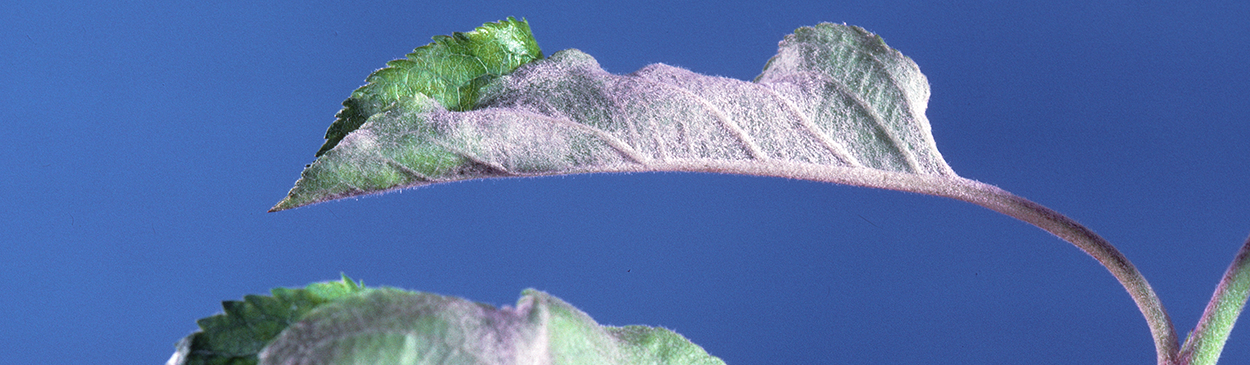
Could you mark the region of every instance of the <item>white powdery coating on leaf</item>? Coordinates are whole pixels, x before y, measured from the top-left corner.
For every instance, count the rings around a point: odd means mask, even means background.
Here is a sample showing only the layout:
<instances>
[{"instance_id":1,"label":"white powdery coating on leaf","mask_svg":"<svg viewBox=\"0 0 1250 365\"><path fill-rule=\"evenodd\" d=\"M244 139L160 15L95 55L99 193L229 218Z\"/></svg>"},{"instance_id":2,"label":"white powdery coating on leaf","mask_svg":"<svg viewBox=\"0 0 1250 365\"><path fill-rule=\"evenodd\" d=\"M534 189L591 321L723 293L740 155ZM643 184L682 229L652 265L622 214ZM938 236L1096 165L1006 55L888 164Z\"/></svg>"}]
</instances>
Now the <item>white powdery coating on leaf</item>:
<instances>
[{"instance_id":1,"label":"white powdery coating on leaf","mask_svg":"<svg viewBox=\"0 0 1250 365\"><path fill-rule=\"evenodd\" d=\"M592 57L575 49L562 51L520 67L483 87L480 101L473 111L451 112L420 95L399 102L388 111L375 116L354 133L373 137L354 141L350 134L342 144L353 153L328 153L305 172L305 177L341 179L335 182L298 181L283 209L341 197L449 181L491 177L552 175L595 172L666 171L665 167L747 162L763 167L812 165L925 175L957 177L936 149L924 111L929 94L927 80L912 61L884 44L880 38L859 28L827 23L799 29L780 43L779 50L754 82L702 75L677 67L655 63L626 76L606 73ZM794 177L764 172L764 175Z\"/></svg>"},{"instance_id":2,"label":"white powdery coating on leaf","mask_svg":"<svg viewBox=\"0 0 1250 365\"><path fill-rule=\"evenodd\" d=\"M521 117L508 122L525 126L532 134L515 133L492 141L493 156L504 155L503 151L536 148L521 141L550 143L554 150L528 155L536 159L568 158L570 151L537 123L579 124L585 127L569 129L612 147L612 151L589 150L611 165L618 164L620 155L644 168L652 161L671 162L682 160L778 160L836 166L863 167L910 173L953 175L937 151L928 130L928 123L922 113L928 95L927 82L910 60L868 53L863 45L813 51L820 46L803 43L788 48L784 45L758 83L704 75L662 64L650 65L630 75L614 75L602 70L592 57L576 50L561 51L548 58L524 66L485 89L478 110L461 113L440 113L440 120L450 124L492 124L505 115ZM617 170L619 166L577 165L540 172L529 168L524 173L565 173L586 171ZM859 62L852 66L818 64L822 62ZM460 139L452 132L448 138Z\"/></svg>"},{"instance_id":3,"label":"white powdery coating on leaf","mask_svg":"<svg viewBox=\"0 0 1250 365\"><path fill-rule=\"evenodd\" d=\"M801 28L780 43L778 54L770 59L765 71L757 78L757 82L802 85L791 89L807 96L796 95L795 100L807 101L842 98L850 110L845 115L861 113L862 118L833 118L835 123L872 123L826 131L835 137L858 136L863 140L865 133L874 133L882 143L878 147L892 147L909 167L903 171L951 176L956 176L943 159L932 138L930 125L924 113L930 93L927 80L916 64L896 50L890 48L877 36L860 28L825 23L817 26ZM846 142L852 148L867 154L879 154L889 150L885 148L872 149L873 143L857 143L852 139ZM810 94L823 89L833 89L823 96Z\"/></svg>"}]
</instances>

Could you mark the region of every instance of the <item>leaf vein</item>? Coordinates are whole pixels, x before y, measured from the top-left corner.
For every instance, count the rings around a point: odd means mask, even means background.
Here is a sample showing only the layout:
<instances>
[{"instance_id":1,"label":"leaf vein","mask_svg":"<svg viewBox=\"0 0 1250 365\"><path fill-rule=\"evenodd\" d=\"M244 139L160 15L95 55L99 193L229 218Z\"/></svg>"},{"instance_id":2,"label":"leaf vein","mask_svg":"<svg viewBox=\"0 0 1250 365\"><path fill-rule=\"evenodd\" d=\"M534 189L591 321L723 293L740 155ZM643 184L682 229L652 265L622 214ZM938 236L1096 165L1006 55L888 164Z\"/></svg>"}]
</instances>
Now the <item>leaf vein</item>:
<instances>
[{"instance_id":1,"label":"leaf vein","mask_svg":"<svg viewBox=\"0 0 1250 365\"><path fill-rule=\"evenodd\" d=\"M801 112L797 106L790 99L779 93L769 85L751 83L765 90L774 97L779 100L786 110L795 115L804 129L815 138L820 144L831 152L835 158L852 167L862 167L863 165L840 143L834 140L827 134L821 131L808 116Z\"/></svg>"},{"instance_id":2,"label":"leaf vein","mask_svg":"<svg viewBox=\"0 0 1250 365\"><path fill-rule=\"evenodd\" d=\"M702 107L710 112L717 120L734 134L748 151L752 158L765 161L772 159L764 153L749 134L739 126L718 107L712 104L701 96L683 87L653 79L639 77L638 79L665 87L675 89L699 103Z\"/></svg>"},{"instance_id":3,"label":"leaf vein","mask_svg":"<svg viewBox=\"0 0 1250 365\"><path fill-rule=\"evenodd\" d=\"M521 115L523 114L557 124L570 127L593 134L633 162L645 166L649 165L649 159L639 153L629 145L612 134L598 128L593 127L564 118L557 118L529 111L521 110L503 110L503 112Z\"/></svg>"},{"instance_id":4,"label":"leaf vein","mask_svg":"<svg viewBox=\"0 0 1250 365\"><path fill-rule=\"evenodd\" d=\"M886 137L888 142L900 153L909 169L918 172L923 171L920 167L914 152L907 148L899 141L899 137L894 133L893 129L889 127L882 116L870 105L857 94L850 90L848 86L842 81L825 74L816 72L802 72L810 77L814 77L828 82L836 87L838 92L852 100L860 108L866 112L877 127L876 129L882 132Z\"/></svg>"},{"instance_id":5,"label":"leaf vein","mask_svg":"<svg viewBox=\"0 0 1250 365\"><path fill-rule=\"evenodd\" d=\"M392 167L396 169L402 173L418 181L424 181L428 182L433 180L427 176L400 163L389 157L383 157L383 162Z\"/></svg>"},{"instance_id":6,"label":"leaf vein","mask_svg":"<svg viewBox=\"0 0 1250 365\"><path fill-rule=\"evenodd\" d=\"M440 147L445 149L450 152L468 160L471 162L486 166L496 170L503 175L512 176L520 176L505 167L495 162L487 161L480 158L476 155L454 147L440 141L434 140L432 142Z\"/></svg>"},{"instance_id":7,"label":"leaf vein","mask_svg":"<svg viewBox=\"0 0 1250 365\"><path fill-rule=\"evenodd\" d=\"M901 97L897 101L909 118L914 111L910 99L905 91L908 90L895 77L896 72L892 72L882 71L885 77L893 88L899 92ZM899 150L903 152L907 162L916 172L922 172L919 165L918 158L915 153L911 148L903 148L899 146ZM894 67L890 67L890 64L880 59L877 52L867 52L873 62L879 65L882 70L889 70L893 71ZM891 137L891 142L897 145L902 145L892 129L887 129L887 134ZM874 34L875 41L881 41L879 36Z\"/></svg>"}]
</instances>

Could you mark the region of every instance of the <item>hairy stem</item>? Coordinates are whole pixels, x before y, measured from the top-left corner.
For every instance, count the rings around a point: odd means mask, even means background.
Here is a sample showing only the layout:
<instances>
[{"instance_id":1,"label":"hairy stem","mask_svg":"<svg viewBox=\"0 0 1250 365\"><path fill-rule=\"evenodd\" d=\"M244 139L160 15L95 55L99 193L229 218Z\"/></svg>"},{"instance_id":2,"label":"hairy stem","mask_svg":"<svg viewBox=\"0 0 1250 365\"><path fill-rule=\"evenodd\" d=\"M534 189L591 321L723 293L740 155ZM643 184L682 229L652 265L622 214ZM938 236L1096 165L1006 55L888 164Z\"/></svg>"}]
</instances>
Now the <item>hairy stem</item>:
<instances>
[{"instance_id":1,"label":"hairy stem","mask_svg":"<svg viewBox=\"0 0 1250 365\"><path fill-rule=\"evenodd\" d=\"M654 162L632 167L626 166L618 171L678 171L728 173L791 178L912 192L951 198L976 204L1034 225L1074 245L1094 258L1112 273L1128 292L1146 319L1155 343L1158 365L1177 365L1179 346L1171 320L1160 300L1146 280L1124 255L1108 242L1086 227L1060 213L991 185L956 176L926 175L885 171L865 168L834 167L804 163L779 161L765 161L683 160L679 161ZM1250 284L1250 270L1245 270L1247 259L1245 248L1236 265L1239 277L1247 277L1237 282L1244 303L1246 286Z\"/></svg>"},{"instance_id":2,"label":"hairy stem","mask_svg":"<svg viewBox=\"0 0 1250 365\"><path fill-rule=\"evenodd\" d=\"M1146 319L1155 342L1158 365L1176 364L1178 348L1177 337L1170 318L1160 300L1147 281L1128 259L1111 244L1091 230L1068 217L1041 205L992 186L971 180L960 182L970 187L968 193L949 197L974 203L1034 225L1074 245L1094 258L1112 273L1129 293Z\"/></svg>"},{"instance_id":3,"label":"hairy stem","mask_svg":"<svg viewBox=\"0 0 1250 365\"><path fill-rule=\"evenodd\" d=\"M1216 363L1228 338L1234 323L1242 311L1250 294L1250 238L1247 239L1224 275L1198 324L1191 333L1180 353L1180 364L1193 365L1212 365Z\"/></svg>"}]
</instances>

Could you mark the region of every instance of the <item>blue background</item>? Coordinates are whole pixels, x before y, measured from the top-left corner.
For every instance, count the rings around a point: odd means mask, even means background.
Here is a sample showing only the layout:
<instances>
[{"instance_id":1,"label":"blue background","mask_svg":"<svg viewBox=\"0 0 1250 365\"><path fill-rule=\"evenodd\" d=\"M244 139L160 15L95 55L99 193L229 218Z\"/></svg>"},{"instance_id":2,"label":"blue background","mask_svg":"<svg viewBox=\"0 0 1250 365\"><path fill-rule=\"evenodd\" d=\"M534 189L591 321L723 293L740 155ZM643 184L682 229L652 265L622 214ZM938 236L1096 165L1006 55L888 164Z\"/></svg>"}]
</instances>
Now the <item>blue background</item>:
<instances>
[{"instance_id":1,"label":"blue background","mask_svg":"<svg viewBox=\"0 0 1250 365\"><path fill-rule=\"evenodd\" d=\"M1073 247L1034 227L970 204L921 195L771 178L669 173L484 180L448 184L270 214L316 151L341 102L373 70L438 36L511 16L527 17L545 54L578 47L618 74L658 61L710 74L751 80L794 28L826 21L864 26L916 61L933 86L928 113L939 148L955 171L1034 200L1080 220L1116 244L1153 283L1183 336L1196 322L1219 278L1250 230L1250 5L1244 1L1111 1L613 2L415 2L393 3L118 2L94 3L16 0L0 16L0 274L0 350L6 363L163 363L199 318L220 312L220 301L349 275L366 283L449 294L498 305L513 304L524 287L543 289L577 306L605 325L648 324L672 328L731 364L913 363L1148 364L1156 357L1145 322L1124 290L1100 265ZM1250 364L1250 324L1233 330L1221 363Z\"/></svg>"}]
</instances>

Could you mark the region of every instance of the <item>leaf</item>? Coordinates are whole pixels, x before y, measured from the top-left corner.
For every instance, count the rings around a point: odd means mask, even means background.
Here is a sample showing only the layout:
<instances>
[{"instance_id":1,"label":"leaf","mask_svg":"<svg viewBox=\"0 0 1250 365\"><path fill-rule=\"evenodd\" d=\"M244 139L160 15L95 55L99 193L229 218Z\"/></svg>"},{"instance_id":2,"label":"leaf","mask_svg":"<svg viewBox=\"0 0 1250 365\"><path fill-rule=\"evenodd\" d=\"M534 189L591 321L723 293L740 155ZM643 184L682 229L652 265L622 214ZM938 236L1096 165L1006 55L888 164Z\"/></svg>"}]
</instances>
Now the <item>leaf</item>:
<instances>
[{"instance_id":1,"label":"leaf","mask_svg":"<svg viewBox=\"0 0 1250 365\"><path fill-rule=\"evenodd\" d=\"M248 295L241 301L222 301L224 313L201 319L197 322L201 330L186 337L177 344L178 350L167 364L225 364L240 365L257 363L257 354L286 328L320 305L359 293L364 290L362 284L354 282L344 275L341 281L313 283L302 289L276 288L271 291L272 296Z\"/></svg>"},{"instance_id":2,"label":"leaf","mask_svg":"<svg viewBox=\"0 0 1250 365\"><path fill-rule=\"evenodd\" d=\"M885 45L881 38L858 27L825 23L800 29L786 37L755 82L701 75L679 68L656 63L627 76L606 73L592 57L576 50L566 50L518 67L512 74L495 78L481 88L479 102L469 111L452 111L437 99L421 93L400 96L393 106L378 113L307 167L287 197L270 210L278 211L329 200L443 182L490 177L529 176L599 172L706 171L809 178L815 170L823 180L874 186L885 172L917 176L956 177L935 146L924 112L929 94L927 80L911 60Z\"/></svg>"},{"instance_id":3,"label":"leaf","mask_svg":"<svg viewBox=\"0 0 1250 365\"><path fill-rule=\"evenodd\" d=\"M510 18L494 23L487 23L473 31L465 33L456 32L449 36L434 36L433 43L417 48L404 59L390 61L385 68L374 71L367 79L367 84L355 90L349 98L343 102L343 108L336 116L336 120L326 132L326 142L315 156L320 156L335 146L340 140L366 122L369 117L385 110L402 98L423 94L436 100L448 110L468 110L476 103L480 87L496 77L509 73L520 65L543 57L526 21Z\"/></svg>"},{"instance_id":4,"label":"leaf","mask_svg":"<svg viewBox=\"0 0 1250 365\"><path fill-rule=\"evenodd\" d=\"M285 331L260 354L261 364L311 365L316 364L621 364L725 364L681 336L666 329L641 326L612 327L599 325L584 313L557 298L536 290L525 290L515 307L496 308L458 298L390 289L371 289L361 295L344 298L316 309Z\"/></svg>"}]
</instances>

